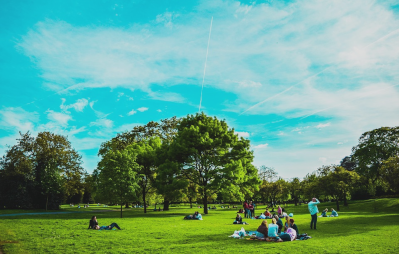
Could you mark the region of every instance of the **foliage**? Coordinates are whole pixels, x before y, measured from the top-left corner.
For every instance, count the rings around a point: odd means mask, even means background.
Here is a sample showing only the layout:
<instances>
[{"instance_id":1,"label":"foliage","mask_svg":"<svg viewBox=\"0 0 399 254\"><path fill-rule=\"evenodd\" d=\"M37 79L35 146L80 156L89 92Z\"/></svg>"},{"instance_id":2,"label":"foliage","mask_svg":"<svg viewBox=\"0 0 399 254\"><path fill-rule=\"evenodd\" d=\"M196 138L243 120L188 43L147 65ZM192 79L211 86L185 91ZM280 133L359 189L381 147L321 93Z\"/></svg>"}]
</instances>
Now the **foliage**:
<instances>
[{"instance_id":1,"label":"foliage","mask_svg":"<svg viewBox=\"0 0 399 254\"><path fill-rule=\"evenodd\" d=\"M371 184L374 188L380 178L380 169L384 161L388 160L391 157L399 155L399 127L382 127L368 132L363 133L359 139L359 144L353 148L351 158L357 165L356 172L365 177L371 180Z\"/></svg>"},{"instance_id":2,"label":"foliage","mask_svg":"<svg viewBox=\"0 0 399 254\"><path fill-rule=\"evenodd\" d=\"M380 170L380 174L382 177L389 185L392 190L397 193L399 192L399 156L394 156L396 157L390 157L388 160L384 161L382 166Z\"/></svg>"},{"instance_id":3,"label":"foliage","mask_svg":"<svg viewBox=\"0 0 399 254\"><path fill-rule=\"evenodd\" d=\"M253 155L250 150L249 140L241 139L235 134L233 129L229 129L225 121L221 121L216 118L209 117L203 114L190 115L182 119L178 127L178 132L176 137L172 142L170 148L173 161L179 163L182 175L191 182L198 185L200 195L203 201L204 209L204 213L208 214L207 203L208 198L222 189L227 189L237 195L242 197L252 193L260 183L257 174L257 169L252 165Z\"/></svg>"},{"instance_id":4,"label":"foliage","mask_svg":"<svg viewBox=\"0 0 399 254\"><path fill-rule=\"evenodd\" d=\"M3 205L10 208L44 208L57 209L63 199L63 194L73 192L80 191L76 186L76 182L79 182L84 172L81 166L81 156L72 148L70 143L66 137L48 132L40 132L36 138L28 132L21 135L16 145L12 146L0 160L0 168L3 172L2 177L2 184L4 187L2 194L8 196L3 201Z\"/></svg>"},{"instance_id":5,"label":"foliage","mask_svg":"<svg viewBox=\"0 0 399 254\"><path fill-rule=\"evenodd\" d=\"M116 201L121 205L120 215L122 219L122 207L125 202L131 201L134 193L134 190L138 188L139 174L138 176L139 166L135 161L137 156L133 147L129 146L121 151L117 150L109 150L98 164L99 176L99 185L102 192L108 193L109 197Z\"/></svg>"}]
</instances>

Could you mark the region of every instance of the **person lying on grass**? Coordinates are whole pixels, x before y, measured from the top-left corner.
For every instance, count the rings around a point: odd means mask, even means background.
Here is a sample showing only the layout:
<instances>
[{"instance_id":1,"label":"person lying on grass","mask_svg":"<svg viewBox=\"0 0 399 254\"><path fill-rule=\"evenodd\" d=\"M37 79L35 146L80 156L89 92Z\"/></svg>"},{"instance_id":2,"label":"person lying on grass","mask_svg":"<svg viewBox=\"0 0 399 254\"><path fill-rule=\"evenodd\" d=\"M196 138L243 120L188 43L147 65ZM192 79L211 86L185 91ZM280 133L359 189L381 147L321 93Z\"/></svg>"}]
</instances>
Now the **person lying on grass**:
<instances>
[{"instance_id":1,"label":"person lying on grass","mask_svg":"<svg viewBox=\"0 0 399 254\"><path fill-rule=\"evenodd\" d=\"M329 217L327 216L328 208L327 208L324 210L323 211L320 217Z\"/></svg>"},{"instance_id":2,"label":"person lying on grass","mask_svg":"<svg viewBox=\"0 0 399 254\"><path fill-rule=\"evenodd\" d=\"M98 226L98 222L97 221L96 216L92 216L91 220L90 221L88 230L89 229L95 229L96 226Z\"/></svg>"},{"instance_id":3,"label":"person lying on grass","mask_svg":"<svg viewBox=\"0 0 399 254\"><path fill-rule=\"evenodd\" d=\"M185 217L183 218L186 219L200 220L202 219L202 215L198 213L200 212L196 211L193 215L188 215Z\"/></svg>"},{"instance_id":4,"label":"person lying on grass","mask_svg":"<svg viewBox=\"0 0 399 254\"><path fill-rule=\"evenodd\" d=\"M331 209L331 213L330 217L338 217L338 213L332 208Z\"/></svg>"},{"instance_id":5,"label":"person lying on grass","mask_svg":"<svg viewBox=\"0 0 399 254\"><path fill-rule=\"evenodd\" d=\"M118 226L118 224L116 223L112 223L111 225L107 226L101 226L101 227L98 225L93 229L97 230L111 230L115 227L120 230L122 229Z\"/></svg>"},{"instance_id":6,"label":"person lying on grass","mask_svg":"<svg viewBox=\"0 0 399 254\"><path fill-rule=\"evenodd\" d=\"M257 232L261 233L257 236L260 238L263 238L268 236L268 227L266 219L265 221L264 219L259 227L258 226Z\"/></svg>"},{"instance_id":7,"label":"person lying on grass","mask_svg":"<svg viewBox=\"0 0 399 254\"><path fill-rule=\"evenodd\" d=\"M232 223L235 224L249 224L247 223L242 221L242 219L241 215L237 213L237 217L236 217L234 222Z\"/></svg>"},{"instance_id":8,"label":"person lying on grass","mask_svg":"<svg viewBox=\"0 0 399 254\"><path fill-rule=\"evenodd\" d=\"M287 232L281 234L279 238L279 239L276 240L276 242L294 241L297 237L297 234L295 230L291 228L290 227L287 231Z\"/></svg>"}]
</instances>

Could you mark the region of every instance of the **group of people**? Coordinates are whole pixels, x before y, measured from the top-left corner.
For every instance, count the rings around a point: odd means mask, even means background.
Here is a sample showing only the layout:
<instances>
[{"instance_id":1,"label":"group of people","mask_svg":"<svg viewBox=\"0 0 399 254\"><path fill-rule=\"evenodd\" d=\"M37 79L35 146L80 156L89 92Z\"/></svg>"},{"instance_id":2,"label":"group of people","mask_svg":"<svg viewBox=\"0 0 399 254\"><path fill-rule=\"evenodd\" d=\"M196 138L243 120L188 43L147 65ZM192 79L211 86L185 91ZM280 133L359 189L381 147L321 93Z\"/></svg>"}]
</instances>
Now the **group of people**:
<instances>
[{"instance_id":1,"label":"group of people","mask_svg":"<svg viewBox=\"0 0 399 254\"><path fill-rule=\"evenodd\" d=\"M99 226L98 223L96 216L93 216L90 221L88 230L89 229L100 230L112 230L114 227L120 230L122 230L121 229L117 223L111 223L110 225L106 226Z\"/></svg>"}]
</instances>

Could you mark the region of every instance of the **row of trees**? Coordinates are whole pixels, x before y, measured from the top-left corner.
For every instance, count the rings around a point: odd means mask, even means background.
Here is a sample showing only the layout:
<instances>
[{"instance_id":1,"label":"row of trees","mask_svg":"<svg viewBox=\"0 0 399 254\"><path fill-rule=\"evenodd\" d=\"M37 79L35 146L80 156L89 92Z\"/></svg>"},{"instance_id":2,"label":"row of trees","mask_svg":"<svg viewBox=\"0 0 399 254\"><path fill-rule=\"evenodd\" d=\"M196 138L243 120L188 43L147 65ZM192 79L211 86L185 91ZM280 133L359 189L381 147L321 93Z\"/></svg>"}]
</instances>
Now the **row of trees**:
<instances>
[{"instance_id":1,"label":"row of trees","mask_svg":"<svg viewBox=\"0 0 399 254\"><path fill-rule=\"evenodd\" d=\"M339 201L343 201L345 206L351 198L358 199L369 198L376 195L394 194L399 192L399 127L383 127L362 134L359 140L359 144L352 149L352 155L344 157L339 166L335 165L323 166L312 173L307 175L304 179L294 178L288 181L277 177L277 173L272 169L262 166L259 171L260 176L262 183L258 192L256 192L256 198L265 202L288 201L292 201L296 204L301 200L309 200L315 196L321 197L323 199L336 201L337 210L339 210Z\"/></svg>"},{"instance_id":2,"label":"row of trees","mask_svg":"<svg viewBox=\"0 0 399 254\"><path fill-rule=\"evenodd\" d=\"M174 118L163 120L159 123L151 122L144 126L135 127L132 131L121 133L109 141L102 144L99 153L102 159L94 173L97 179L98 189L102 198L115 201L121 204L121 217L122 215L122 205L140 197L144 204L148 203L147 196L152 194L159 195L164 205L163 209L168 211L170 202L180 200L185 196L191 203L195 200L200 200L204 208L204 214L208 213L207 205L210 198L214 198L219 194L228 197L234 196L238 199L243 199L245 195L250 196L259 188L259 180L256 168L252 165L253 157L249 141L243 138L239 138L235 131L227 126L226 122L207 116L203 113L179 119ZM143 210L146 212L146 205Z\"/></svg>"},{"instance_id":3,"label":"row of trees","mask_svg":"<svg viewBox=\"0 0 399 254\"><path fill-rule=\"evenodd\" d=\"M10 147L0 161L0 208L42 208L57 209L62 202L87 203L95 201L121 204L121 217L123 205L127 206L131 203L142 203L146 213L146 205L163 203L164 209L168 211L170 202L182 201L203 203L204 213L208 212L207 205L209 201L237 202L249 198L264 202L291 201L295 203L317 196L323 199L334 199L339 207L339 201L346 203L351 198L367 198L371 196L399 192L399 127L390 128L384 127L365 133L360 137L358 145L353 148L351 155L344 158L339 165L323 166L303 179L295 178L288 180L280 179L274 170L263 166L258 169L253 166L253 157L249 140L239 137L224 121L207 116L202 113L179 119L175 117L135 127L131 130L121 133L101 145L98 155L102 158L92 175L86 173L82 168L80 155L73 149L66 137L47 132L41 132L34 138L30 133L22 134L16 145Z\"/></svg>"}]
</instances>

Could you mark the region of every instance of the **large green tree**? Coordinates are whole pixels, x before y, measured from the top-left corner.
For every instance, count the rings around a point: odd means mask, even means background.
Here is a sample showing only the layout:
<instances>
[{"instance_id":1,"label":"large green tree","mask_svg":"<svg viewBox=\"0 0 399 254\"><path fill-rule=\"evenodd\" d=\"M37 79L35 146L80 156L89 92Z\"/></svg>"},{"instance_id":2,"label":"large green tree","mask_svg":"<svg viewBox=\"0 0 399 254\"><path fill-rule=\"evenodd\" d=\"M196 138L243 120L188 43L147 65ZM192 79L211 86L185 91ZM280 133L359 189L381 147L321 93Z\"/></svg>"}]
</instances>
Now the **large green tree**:
<instances>
[{"instance_id":1,"label":"large green tree","mask_svg":"<svg viewBox=\"0 0 399 254\"><path fill-rule=\"evenodd\" d=\"M370 179L370 190L374 190L376 185L381 178L380 170L384 162L390 158L399 155L399 127L382 127L377 129L363 133L359 139L359 144L352 149L351 160L357 164L355 171L366 178Z\"/></svg>"},{"instance_id":2,"label":"large green tree","mask_svg":"<svg viewBox=\"0 0 399 254\"><path fill-rule=\"evenodd\" d=\"M170 147L175 162L180 163L181 174L187 179L198 186L199 192L203 202L204 208L204 214L208 213L207 205L208 197L212 196L222 189L228 189L235 192L238 197L248 194L259 186L260 182L256 168L252 164L253 158L253 154L250 150L250 141L243 138L239 138L233 129L228 128L227 123L216 118L207 116L203 113L184 117L177 128L178 132Z\"/></svg>"},{"instance_id":3,"label":"large green tree","mask_svg":"<svg viewBox=\"0 0 399 254\"><path fill-rule=\"evenodd\" d=\"M138 188L138 182L140 179L138 173L140 167L136 162L137 155L132 147L129 146L122 150L109 150L102 158L98 165L99 177L99 187L103 193L107 193L108 197L112 198L119 203L121 207L120 213L121 219L123 215L122 212L123 204L132 200L136 189Z\"/></svg>"},{"instance_id":4,"label":"large green tree","mask_svg":"<svg viewBox=\"0 0 399 254\"><path fill-rule=\"evenodd\" d=\"M49 132L41 132L34 138L29 132L24 134L17 140L17 144L11 147L2 158L0 162L0 168L3 172L3 184L7 185L4 191L4 195L7 195L5 206L15 208L43 208L58 209L63 200L63 194L74 181L81 181L84 172L81 166L81 156L72 148L71 144L66 137Z\"/></svg>"}]
</instances>

